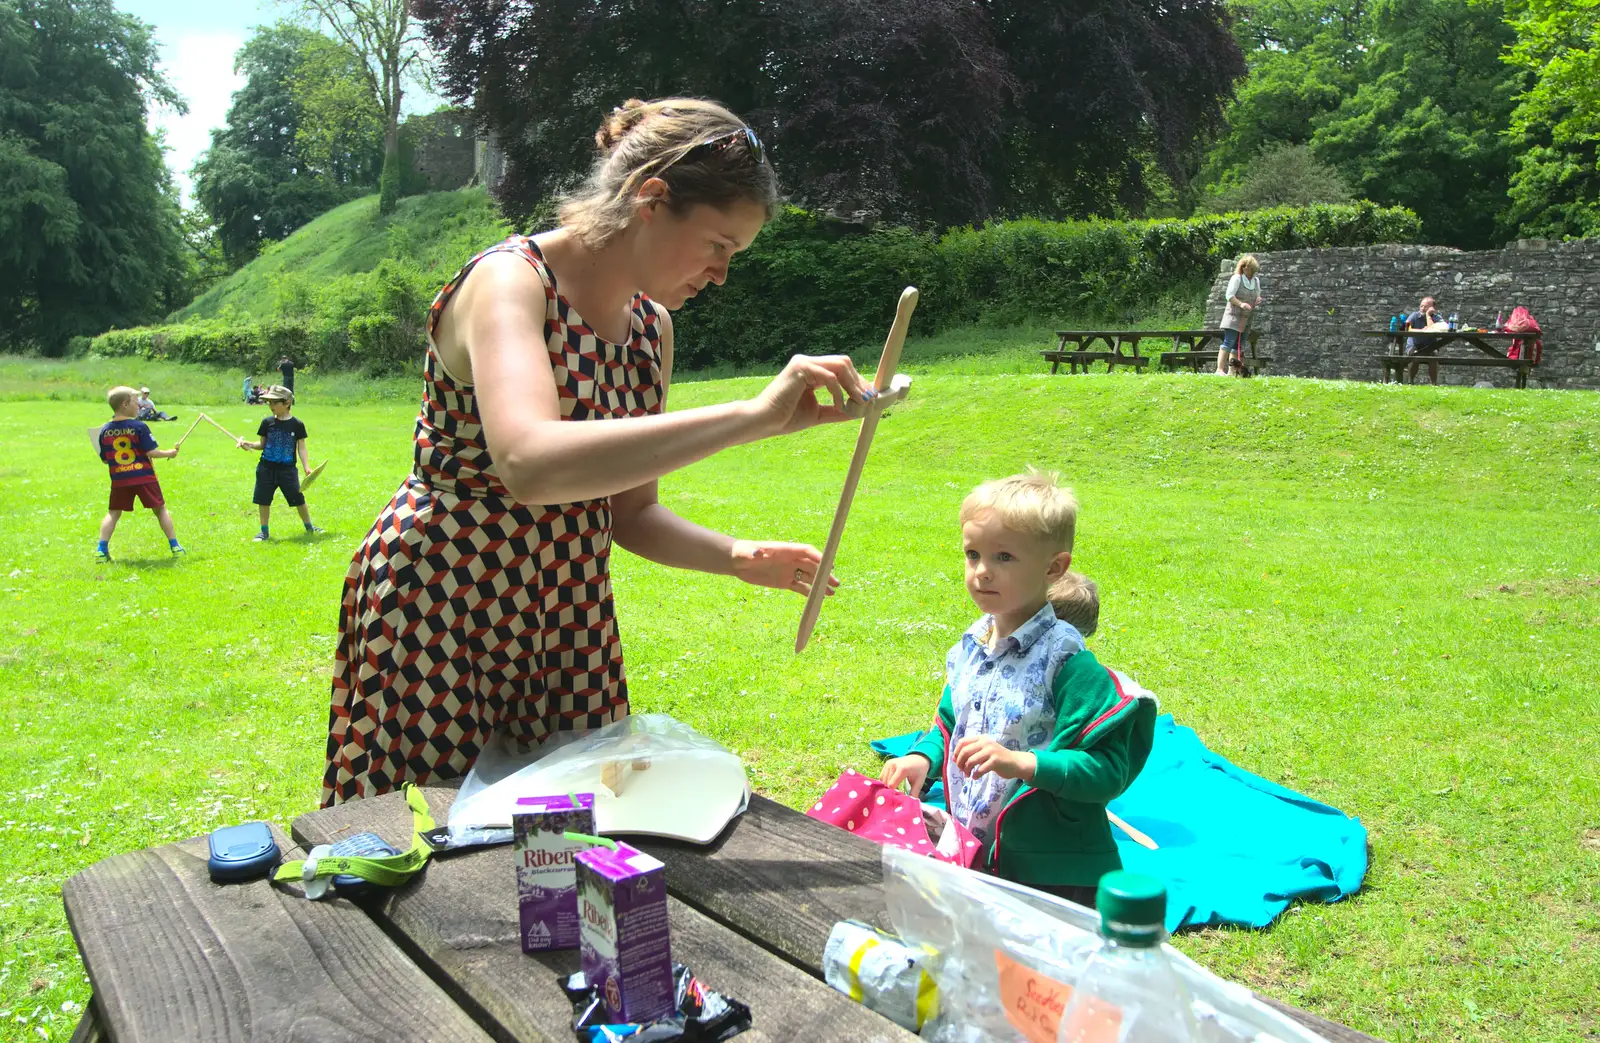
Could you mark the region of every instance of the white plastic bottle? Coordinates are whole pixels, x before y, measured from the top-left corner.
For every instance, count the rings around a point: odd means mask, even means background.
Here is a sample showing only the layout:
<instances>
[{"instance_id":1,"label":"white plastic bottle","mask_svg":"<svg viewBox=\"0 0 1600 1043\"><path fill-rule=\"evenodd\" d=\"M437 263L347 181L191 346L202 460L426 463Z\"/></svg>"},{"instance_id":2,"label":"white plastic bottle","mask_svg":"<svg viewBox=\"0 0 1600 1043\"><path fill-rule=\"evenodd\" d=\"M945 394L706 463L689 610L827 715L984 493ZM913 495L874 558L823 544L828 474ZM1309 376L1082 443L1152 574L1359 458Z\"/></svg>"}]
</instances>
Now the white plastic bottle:
<instances>
[{"instance_id":1,"label":"white plastic bottle","mask_svg":"<svg viewBox=\"0 0 1600 1043\"><path fill-rule=\"evenodd\" d=\"M1202 1037L1194 1017L1191 996L1163 950L1166 895L1164 884L1152 877L1120 871L1105 875L1099 883L1096 904L1101 917L1101 945L1090 957L1061 1016L1057 1043L1199 1043Z\"/></svg>"}]
</instances>

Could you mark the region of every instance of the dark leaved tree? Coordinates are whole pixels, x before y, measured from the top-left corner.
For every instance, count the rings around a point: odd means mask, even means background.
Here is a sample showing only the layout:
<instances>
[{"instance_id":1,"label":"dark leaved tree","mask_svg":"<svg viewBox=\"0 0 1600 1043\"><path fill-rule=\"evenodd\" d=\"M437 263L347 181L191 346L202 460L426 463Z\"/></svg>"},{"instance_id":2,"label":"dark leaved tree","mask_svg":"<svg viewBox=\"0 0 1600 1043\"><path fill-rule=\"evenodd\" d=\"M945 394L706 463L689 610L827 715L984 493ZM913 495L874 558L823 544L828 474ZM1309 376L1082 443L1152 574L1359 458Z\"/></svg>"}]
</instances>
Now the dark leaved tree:
<instances>
[{"instance_id":1,"label":"dark leaved tree","mask_svg":"<svg viewBox=\"0 0 1600 1043\"><path fill-rule=\"evenodd\" d=\"M1024 87L1013 135L1015 156L1005 188L1006 212L1077 217L1101 214L1140 215L1150 190L1146 172L1153 168L1181 183L1196 151L1222 122L1223 107L1245 66L1221 0L991 0L987 5L999 45L1009 58L1011 72Z\"/></svg>"},{"instance_id":2,"label":"dark leaved tree","mask_svg":"<svg viewBox=\"0 0 1600 1043\"><path fill-rule=\"evenodd\" d=\"M116 10L110 0L0 0L0 346L60 350L69 338L150 320L185 302L187 266L176 194L163 162L160 144L146 129L147 101L179 108L182 103L160 75L149 26Z\"/></svg>"},{"instance_id":3,"label":"dark leaved tree","mask_svg":"<svg viewBox=\"0 0 1600 1043\"><path fill-rule=\"evenodd\" d=\"M1015 212L1086 213L1109 201L1141 205L1147 186L1137 172L1151 161L1174 172L1199 135L1214 124L1241 60L1218 5L1207 0L1101 0L1093 4L955 0L686 0L604 4L567 0L512 5L502 0L414 0L440 60L440 84L456 101L473 103L481 125L497 137L509 160L499 196L516 217L582 175L594 157L589 135L608 109L626 98L688 93L716 98L744 116L767 141L786 189L796 201L815 208L870 209L896 222L947 226Z\"/></svg>"}]
</instances>

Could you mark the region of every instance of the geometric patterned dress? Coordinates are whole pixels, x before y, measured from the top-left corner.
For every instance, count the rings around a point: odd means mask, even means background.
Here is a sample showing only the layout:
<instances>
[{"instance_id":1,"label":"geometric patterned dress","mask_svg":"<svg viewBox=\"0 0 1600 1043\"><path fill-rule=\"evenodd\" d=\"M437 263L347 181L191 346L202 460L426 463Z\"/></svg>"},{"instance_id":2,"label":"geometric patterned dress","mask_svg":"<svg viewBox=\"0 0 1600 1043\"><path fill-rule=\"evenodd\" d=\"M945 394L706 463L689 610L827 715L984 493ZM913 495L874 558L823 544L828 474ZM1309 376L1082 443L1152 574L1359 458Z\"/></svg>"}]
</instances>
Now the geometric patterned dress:
<instances>
[{"instance_id":1,"label":"geometric patterned dress","mask_svg":"<svg viewBox=\"0 0 1600 1043\"><path fill-rule=\"evenodd\" d=\"M660 322L655 304L641 294L633 300L631 339L620 345L598 338L558 291L554 278L533 240L517 235L471 259L440 292L430 308L422 406L414 433L414 469L379 516L356 553L345 580L331 702L322 806L390 791L406 781L417 783L465 775L493 731L502 729L521 742L541 743L551 732L594 729L627 715L628 699L609 576L612 518L608 498L548 506L518 504L509 497L490 460L472 387L451 378L430 340L444 306L481 257L508 251L526 259L540 275L546 294L545 338L564 420L581 421L658 413L662 404Z\"/></svg>"}]
</instances>

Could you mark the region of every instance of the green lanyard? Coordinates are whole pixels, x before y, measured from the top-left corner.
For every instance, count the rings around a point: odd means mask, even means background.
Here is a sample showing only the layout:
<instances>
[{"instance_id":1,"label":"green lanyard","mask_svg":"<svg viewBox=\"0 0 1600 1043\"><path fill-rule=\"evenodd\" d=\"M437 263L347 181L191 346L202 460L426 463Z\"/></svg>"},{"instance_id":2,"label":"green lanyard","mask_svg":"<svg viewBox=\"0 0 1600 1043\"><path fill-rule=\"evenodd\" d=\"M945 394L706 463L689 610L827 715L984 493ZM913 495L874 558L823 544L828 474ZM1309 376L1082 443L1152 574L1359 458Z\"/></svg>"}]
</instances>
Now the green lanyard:
<instances>
[{"instance_id":1,"label":"green lanyard","mask_svg":"<svg viewBox=\"0 0 1600 1043\"><path fill-rule=\"evenodd\" d=\"M310 873L306 873L307 860L286 863L278 869L273 878L275 882L303 881L346 874L353 875L378 886L391 887L402 885L424 867L430 857L431 849L422 838L421 834L436 827L421 791L407 782L402 788L407 804L413 812L414 822L413 840L410 849L398 855L377 857L325 856L315 859Z\"/></svg>"}]
</instances>

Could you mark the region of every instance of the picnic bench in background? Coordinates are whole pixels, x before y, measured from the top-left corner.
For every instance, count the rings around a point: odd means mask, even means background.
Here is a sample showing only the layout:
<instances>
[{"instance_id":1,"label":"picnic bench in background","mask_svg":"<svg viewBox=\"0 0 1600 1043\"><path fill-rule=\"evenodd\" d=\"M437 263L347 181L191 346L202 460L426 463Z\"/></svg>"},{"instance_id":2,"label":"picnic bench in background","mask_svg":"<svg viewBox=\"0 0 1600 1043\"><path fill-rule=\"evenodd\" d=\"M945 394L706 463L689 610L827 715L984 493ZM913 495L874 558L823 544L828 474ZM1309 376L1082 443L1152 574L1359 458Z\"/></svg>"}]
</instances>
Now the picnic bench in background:
<instances>
[{"instance_id":1,"label":"picnic bench in background","mask_svg":"<svg viewBox=\"0 0 1600 1043\"><path fill-rule=\"evenodd\" d=\"M571 1008L556 979L578 968L576 950L526 956L521 950L512 858L506 845L438 856L412 884L363 899L309 902L263 880L217 887L207 878L205 837L108 858L73 876L62 889L66 911L94 991L75 1042L341 1040L571 1043ZM666 863L673 960L685 963L709 986L749 1004L755 1018L749 1042L915 1043L918 1037L850 1000L821 981L823 944L836 921L853 918L888 928L879 847L863 839L758 796L709 847L645 837L630 841ZM304 849L369 830L402 847L408 846L413 817L398 793L304 814L293 823L293 841ZM1271 1005L1335 1043L1378 1043L1374 1038L1265 997ZM445 821L455 789L440 785L423 789L436 821ZM286 859L304 856L280 835Z\"/></svg>"},{"instance_id":2,"label":"picnic bench in background","mask_svg":"<svg viewBox=\"0 0 1600 1043\"><path fill-rule=\"evenodd\" d=\"M1508 351L1511 342L1519 339L1530 341L1537 338L1527 333L1514 333L1465 330L1443 331L1403 330L1358 330L1360 336L1386 338L1391 342L1389 353L1372 357L1383 367L1383 382L1388 383L1393 373L1394 382L1401 382L1403 370L1410 364L1506 368L1515 370L1515 387L1526 388L1529 371L1538 364L1528 357L1512 359L1495 344L1504 344ZM1475 348L1480 354L1463 356L1438 354L1443 347L1456 342L1462 342ZM1416 354L1407 355L1404 350L1407 337L1416 340Z\"/></svg>"},{"instance_id":3,"label":"picnic bench in background","mask_svg":"<svg viewBox=\"0 0 1600 1043\"><path fill-rule=\"evenodd\" d=\"M1193 372L1199 372L1203 369L1214 370L1216 365L1216 355L1221 349L1224 329L1179 331L1173 333L1173 350L1161 354L1160 363L1164 370L1175 370L1180 366L1186 366ZM1240 358L1247 374L1253 376L1263 374L1272 357L1259 355L1257 349L1259 330L1248 330L1244 338L1245 349Z\"/></svg>"},{"instance_id":4,"label":"picnic bench in background","mask_svg":"<svg viewBox=\"0 0 1600 1043\"><path fill-rule=\"evenodd\" d=\"M1210 367L1215 368L1215 351L1219 349L1223 331L1219 329L1203 330L1078 330L1056 331L1058 342L1056 348L1041 351L1041 358L1051 363L1051 374L1058 373L1061 363L1069 364L1069 373L1087 372L1093 362L1104 362L1110 372L1120 365L1143 369L1151 362L1151 356L1140 353L1141 341L1157 340L1169 343L1172 349L1158 356L1162 367L1173 371L1182 364L1197 373L1205 362L1208 345L1215 341L1218 347L1211 348ZM1250 331L1246 336L1248 354L1245 360L1246 369L1259 374L1272 359L1256 354L1257 331Z\"/></svg>"}]
</instances>

